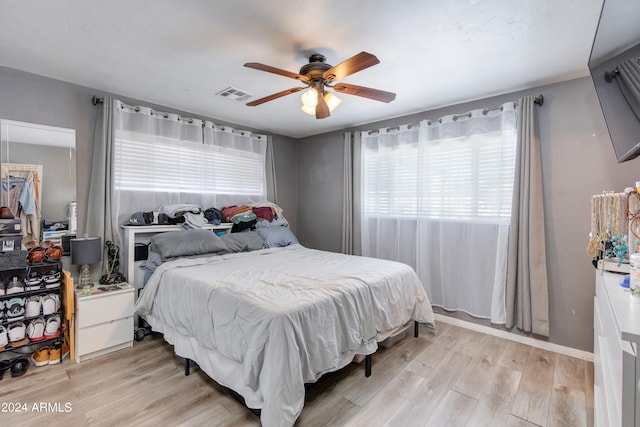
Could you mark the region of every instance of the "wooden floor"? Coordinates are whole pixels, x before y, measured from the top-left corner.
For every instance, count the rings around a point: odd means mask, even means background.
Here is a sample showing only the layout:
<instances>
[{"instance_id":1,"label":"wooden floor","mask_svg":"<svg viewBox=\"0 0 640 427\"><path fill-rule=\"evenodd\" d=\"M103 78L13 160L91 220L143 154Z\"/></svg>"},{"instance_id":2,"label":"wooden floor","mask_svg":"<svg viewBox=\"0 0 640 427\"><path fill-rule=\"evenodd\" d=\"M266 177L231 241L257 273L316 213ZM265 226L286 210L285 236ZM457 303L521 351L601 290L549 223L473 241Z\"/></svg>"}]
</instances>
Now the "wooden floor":
<instances>
[{"instance_id":1,"label":"wooden floor","mask_svg":"<svg viewBox=\"0 0 640 427\"><path fill-rule=\"evenodd\" d=\"M437 334L431 335L422 329L420 338L407 338L389 349L381 349L373 356L373 376L365 379L362 365L352 364L308 387L305 407L295 426L438 426L593 426L593 367L592 363L445 324L439 322ZM42 367L31 366L24 376L14 379L6 372L0 383L0 421L7 426L61 425L72 426L174 426L260 426L259 419L199 370L194 370L190 376L184 376L183 366L160 336L152 335L131 348L79 364L67 361L62 364ZM16 412L16 404L27 412Z\"/></svg>"}]
</instances>

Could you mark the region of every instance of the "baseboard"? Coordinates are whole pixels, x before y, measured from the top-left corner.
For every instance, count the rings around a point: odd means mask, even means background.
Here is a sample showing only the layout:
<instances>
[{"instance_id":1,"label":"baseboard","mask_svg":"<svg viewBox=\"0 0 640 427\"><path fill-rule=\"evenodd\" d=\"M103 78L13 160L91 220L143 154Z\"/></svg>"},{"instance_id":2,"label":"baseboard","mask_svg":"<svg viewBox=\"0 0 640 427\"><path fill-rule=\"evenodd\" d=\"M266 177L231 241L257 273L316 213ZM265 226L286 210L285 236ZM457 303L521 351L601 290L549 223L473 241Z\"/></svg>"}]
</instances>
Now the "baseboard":
<instances>
[{"instance_id":1,"label":"baseboard","mask_svg":"<svg viewBox=\"0 0 640 427\"><path fill-rule=\"evenodd\" d=\"M557 344L544 341L529 337L516 334L503 330L493 328L454 318L440 314L434 313L435 320L440 322L449 324L478 332L517 342L537 348L584 360L593 363L594 359L593 353L564 346Z\"/></svg>"}]
</instances>

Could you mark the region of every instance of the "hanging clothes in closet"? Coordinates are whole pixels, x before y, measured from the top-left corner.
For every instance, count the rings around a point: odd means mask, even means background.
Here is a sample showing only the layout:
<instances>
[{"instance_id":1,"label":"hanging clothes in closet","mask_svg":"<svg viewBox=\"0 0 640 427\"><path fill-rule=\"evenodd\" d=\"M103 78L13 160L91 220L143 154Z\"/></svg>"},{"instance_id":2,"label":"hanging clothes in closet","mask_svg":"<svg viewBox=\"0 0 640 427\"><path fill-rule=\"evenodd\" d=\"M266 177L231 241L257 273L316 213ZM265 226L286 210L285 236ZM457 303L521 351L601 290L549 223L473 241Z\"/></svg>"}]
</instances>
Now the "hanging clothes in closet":
<instances>
[{"instance_id":1,"label":"hanging clothes in closet","mask_svg":"<svg viewBox=\"0 0 640 427\"><path fill-rule=\"evenodd\" d=\"M2 167L1 200L2 205L9 207L15 216L21 218L21 225L23 241L33 240L40 241L41 203L41 187L42 165L10 164L4 164Z\"/></svg>"}]
</instances>

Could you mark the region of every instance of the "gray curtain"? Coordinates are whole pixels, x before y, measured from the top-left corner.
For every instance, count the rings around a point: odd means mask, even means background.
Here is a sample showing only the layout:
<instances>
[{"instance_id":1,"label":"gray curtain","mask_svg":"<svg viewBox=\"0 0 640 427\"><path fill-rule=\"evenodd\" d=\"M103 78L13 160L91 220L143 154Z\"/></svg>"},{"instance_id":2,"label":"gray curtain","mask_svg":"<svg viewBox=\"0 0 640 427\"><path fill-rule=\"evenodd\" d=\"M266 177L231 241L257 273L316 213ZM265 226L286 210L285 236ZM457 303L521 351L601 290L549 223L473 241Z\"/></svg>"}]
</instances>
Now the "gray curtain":
<instances>
[{"instance_id":1,"label":"gray curtain","mask_svg":"<svg viewBox=\"0 0 640 427\"><path fill-rule=\"evenodd\" d=\"M534 101L534 97L528 96L518 101L516 158L508 254L506 294L506 325L509 329L515 326L525 332L549 337L548 285L546 259L541 157Z\"/></svg>"},{"instance_id":2,"label":"gray curtain","mask_svg":"<svg viewBox=\"0 0 640 427\"><path fill-rule=\"evenodd\" d=\"M361 232L361 168L360 164L361 160L361 136L360 132L345 132L344 137L344 170L343 193L343 216L342 239L342 252L347 254L362 255Z\"/></svg>"},{"instance_id":3,"label":"gray curtain","mask_svg":"<svg viewBox=\"0 0 640 427\"><path fill-rule=\"evenodd\" d=\"M273 143L271 135L267 136L266 161L266 169L267 199L273 203L278 204L278 202L275 162L273 148Z\"/></svg>"},{"instance_id":4,"label":"gray curtain","mask_svg":"<svg viewBox=\"0 0 640 427\"><path fill-rule=\"evenodd\" d=\"M111 214L113 191L112 187L113 145L113 99L105 97L102 103L97 105L97 116L92 147L92 158L89 191L87 200L85 233L89 236L98 236L102 238L103 245L108 239L120 246L120 240L117 219ZM105 253L99 270L96 265L92 270L92 279L96 280L104 274Z\"/></svg>"},{"instance_id":5,"label":"gray curtain","mask_svg":"<svg viewBox=\"0 0 640 427\"><path fill-rule=\"evenodd\" d=\"M633 58L621 62L618 66L618 77L616 80L620 89L629 105L638 119L640 119L640 64L638 59Z\"/></svg>"},{"instance_id":6,"label":"gray curtain","mask_svg":"<svg viewBox=\"0 0 640 427\"><path fill-rule=\"evenodd\" d=\"M344 137L344 168L343 191L343 215L342 238L342 253L349 254L353 254L353 166L352 153L353 145L351 132L345 132Z\"/></svg>"}]
</instances>

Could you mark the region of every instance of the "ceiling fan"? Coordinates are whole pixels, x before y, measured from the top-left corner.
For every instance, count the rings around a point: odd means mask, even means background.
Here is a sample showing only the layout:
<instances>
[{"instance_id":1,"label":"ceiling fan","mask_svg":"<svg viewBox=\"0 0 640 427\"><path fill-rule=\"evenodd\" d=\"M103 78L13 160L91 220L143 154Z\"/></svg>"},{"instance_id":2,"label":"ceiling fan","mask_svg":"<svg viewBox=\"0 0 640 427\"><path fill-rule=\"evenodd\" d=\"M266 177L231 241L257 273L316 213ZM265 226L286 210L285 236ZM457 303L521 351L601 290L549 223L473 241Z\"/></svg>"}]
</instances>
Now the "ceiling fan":
<instances>
[{"instance_id":1,"label":"ceiling fan","mask_svg":"<svg viewBox=\"0 0 640 427\"><path fill-rule=\"evenodd\" d=\"M322 119L330 116L330 113L341 101L326 89L331 87L335 92L358 96L387 103L395 100L396 94L376 89L344 83L335 82L357 72L377 64L380 62L376 56L366 52L361 52L334 67L326 63L326 59L324 55L316 53L310 55L308 64L301 67L299 73L291 72L263 64L253 62L243 64L247 67L276 74L298 80L307 86L301 87L294 87L253 101L246 104L248 106L256 106L275 99L310 88L302 97L303 103L303 111L315 115L317 119Z\"/></svg>"}]
</instances>

